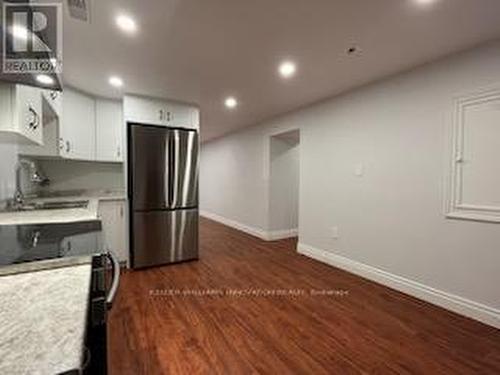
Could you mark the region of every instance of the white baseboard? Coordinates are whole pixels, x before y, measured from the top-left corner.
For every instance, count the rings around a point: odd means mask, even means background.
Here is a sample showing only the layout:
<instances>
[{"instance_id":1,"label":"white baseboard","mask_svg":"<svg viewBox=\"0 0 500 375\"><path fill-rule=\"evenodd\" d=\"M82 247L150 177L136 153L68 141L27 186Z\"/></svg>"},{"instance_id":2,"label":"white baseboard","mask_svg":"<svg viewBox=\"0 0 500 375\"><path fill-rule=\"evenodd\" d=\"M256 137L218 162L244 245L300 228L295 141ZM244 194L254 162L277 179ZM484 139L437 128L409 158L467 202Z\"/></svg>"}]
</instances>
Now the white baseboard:
<instances>
[{"instance_id":1,"label":"white baseboard","mask_svg":"<svg viewBox=\"0 0 500 375\"><path fill-rule=\"evenodd\" d=\"M288 238L297 237L298 235L298 230L296 227L295 229L291 229L281 230L271 231L267 232L266 237L267 235L266 240L271 241L279 240Z\"/></svg>"},{"instance_id":2,"label":"white baseboard","mask_svg":"<svg viewBox=\"0 0 500 375\"><path fill-rule=\"evenodd\" d=\"M207 218L242 231L246 233L265 240L267 239L267 232L259 228L255 228L238 222L224 217L216 214L205 211L200 211L200 215Z\"/></svg>"},{"instance_id":3,"label":"white baseboard","mask_svg":"<svg viewBox=\"0 0 500 375\"><path fill-rule=\"evenodd\" d=\"M266 241L271 241L293 237L297 236L299 230L295 229L282 230L274 231L266 231L262 229L249 226L241 223L210 212L204 211L200 211L200 215L207 218L218 222L249 234L259 238Z\"/></svg>"},{"instance_id":4,"label":"white baseboard","mask_svg":"<svg viewBox=\"0 0 500 375\"><path fill-rule=\"evenodd\" d=\"M298 242L297 249L299 253L319 261L344 270L402 292L470 318L471 318L500 329L500 310L467 299L459 296L442 291L408 279L390 273L344 257L328 251L321 250Z\"/></svg>"}]
</instances>

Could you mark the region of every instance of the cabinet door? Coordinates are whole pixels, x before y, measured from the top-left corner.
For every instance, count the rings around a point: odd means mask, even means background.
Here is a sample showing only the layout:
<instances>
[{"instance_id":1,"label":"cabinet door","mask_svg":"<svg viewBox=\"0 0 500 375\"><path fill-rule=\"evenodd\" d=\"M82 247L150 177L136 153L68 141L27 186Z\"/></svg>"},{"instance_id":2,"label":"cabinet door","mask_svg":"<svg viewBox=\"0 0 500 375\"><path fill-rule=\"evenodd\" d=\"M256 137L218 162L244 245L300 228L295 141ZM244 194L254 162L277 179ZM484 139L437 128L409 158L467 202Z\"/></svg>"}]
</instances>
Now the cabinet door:
<instances>
[{"instance_id":1,"label":"cabinet door","mask_svg":"<svg viewBox=\"0 0 500 375\"><path fill-rule=\"evenodd\" d=\"M48 95L54 91L50 90L44 90L42 97L43 136L43 145L20 145L18 150L20 155L33 156L54 157L58 157L61 153L60 149L63 145L59 141L59 123L62 111L62 103L57 104L57 101L61 102L61 93L58 91L56 96L53 95L49 97Z\"/></svg>"},{"instance_id":2,"label":"cabinet door","mask_svg":"<svg viewBox=\"0 0 500 375\"><path fill-rule=\"evenodd\" d=\"M170 125L174 127L192 128L192 116L191 107L184 105L179 104L175 104L170 106L169 111L171 114L171 121Z\"/></svg>"},{"instance_id":3,"label":"cabinet door","mask_svg":"<svg viewBox=\"0 0 500 375\"><path fill-rule=\"evenodd\" d=\"M48 90L48 89L43 91L43 96L46 102L50 107L55 117L61 117L62 107L62 92L61 92L54 90Z\"/></svg>"},{"instance_id":4,"label":"cabinet door","mask_svg":"<svg viewBox=\"0 0 500 375\"><path fill-rule=\"evenodd\" d=\"M165 104L163 101L155 99L132 96L126 96L124 100L124 112L126 121L146 124L161 125L166 125L166 117Z\"/></svg>"},{"instance_id":5,"label":"cabinet door","mask_svg":"<svg viewBox=\"0 0 500 375\"><path fill-rule=\"evenodd\" d=\"M128 250L126 246L126 231L125 208L125 201L99 201L99 217L102 223L104 239L106 248L114 252L118 257L121 262L128 262Z\"/></svg>"},{"instance_id":6,"label":"cabinet door","mask_svg":"<svg viewBox=\"0 0 500 375\"><path fill-rule=\"evenodd\" d=\"M200 127L200 112L199 108L195 107L190 107L191 119L192 128L195 129L199 129Z\"/></svg>"},{"instance_id":7,"label":"cabinet door","mask_svg":"<svg viewBox=\"0 0 500 375\"><path fill-rule=\"evenodd\" d=\"M95 160L95 136L96 132L95 119L95 100L91 97L71 89L65 89L63 99L63 114L60 124L61 156L72 159L83 160Z\"/></svg>"},{"instance_id":8,"label":"cabinet door","mask_svg":"<svg viewBox=\"0 0 500 375\"><path fill-rule=\"evenodd\" d=\"M65 256L74 256L85 255L90 253L94 251L98 248L97 239L94 233L84 233L64 238L61 242L61 250Z\"/></svg>"},{"instance_id":9,"label":"cabinet door","mask_svg":"<svg viewBox=\"0 0 500 375\"><path fill-rule=\"evenodd\" d=\"M28 139L42 146L43 142L42 91L37 88L21 85L16 85L15 96L16 109L14 113L16 117L15 121L18 127L18 131Z\"/></svg>"},{"instance_id":10,"label":"cabinet door","mask_svg":"<svg viewBox=\"0 0 500 375\"><path fill-rule=\"evenodd\" d=\"M96 102L96 161L123 162L123 124L122 103L118 101L99 99Z\"/></svg>"}]
</instances>

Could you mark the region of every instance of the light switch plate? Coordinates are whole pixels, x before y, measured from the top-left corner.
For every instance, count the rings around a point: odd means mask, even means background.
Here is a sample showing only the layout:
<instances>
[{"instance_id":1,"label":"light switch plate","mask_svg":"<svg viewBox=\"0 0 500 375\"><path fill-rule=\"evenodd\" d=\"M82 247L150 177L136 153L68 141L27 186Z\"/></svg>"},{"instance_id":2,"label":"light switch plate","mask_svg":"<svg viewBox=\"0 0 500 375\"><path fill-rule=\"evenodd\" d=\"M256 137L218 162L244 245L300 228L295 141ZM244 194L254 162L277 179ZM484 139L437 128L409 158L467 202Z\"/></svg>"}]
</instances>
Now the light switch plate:
<instances>
[{"instance_id":1,"label":"light switch plate","mask_svg":"<svg viewBox=\"0 0 500 375\"><path fill-rule=\"evenodd\" d=\"M358 177L362 177L364 174L364 165L361 163L360 163L356 165L355 170L355 175Z\"/></svg>"},{"instance_id":2,"label":"light switch plate","mask_svg":"<svg viewBox=\"0 0 500 375\"><path fill-rule=\"evenodd\" d=\"M331 226L331 238L336 239L340 238L339 237L339 228L337 226L333 226L332 228Z\"/></svg>"}]
</instances>

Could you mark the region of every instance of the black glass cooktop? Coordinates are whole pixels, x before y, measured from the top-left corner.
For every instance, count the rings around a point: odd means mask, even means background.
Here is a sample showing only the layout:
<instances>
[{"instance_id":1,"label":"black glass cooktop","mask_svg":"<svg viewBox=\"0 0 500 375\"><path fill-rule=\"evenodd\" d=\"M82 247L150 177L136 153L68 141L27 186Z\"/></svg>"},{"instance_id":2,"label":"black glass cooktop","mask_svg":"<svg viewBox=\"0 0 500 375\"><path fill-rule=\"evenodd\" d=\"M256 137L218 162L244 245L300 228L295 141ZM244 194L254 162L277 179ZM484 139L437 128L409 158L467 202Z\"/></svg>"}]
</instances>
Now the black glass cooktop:
<instances>
[{"instance_id":1,"label":"black glass cooktop","mask_svg":"<svg viewBox=\"0 0 500 375\"><path fill-rule=\"evenodd\" d=\"M102 229L100 221L97 220L93 221L88 221L72 223L43 224L23 225L4 225L0 226L0 266L42 260L73 256L77 256L98 254L104 252L102 236Z\"/></svg>"}]
</instances>

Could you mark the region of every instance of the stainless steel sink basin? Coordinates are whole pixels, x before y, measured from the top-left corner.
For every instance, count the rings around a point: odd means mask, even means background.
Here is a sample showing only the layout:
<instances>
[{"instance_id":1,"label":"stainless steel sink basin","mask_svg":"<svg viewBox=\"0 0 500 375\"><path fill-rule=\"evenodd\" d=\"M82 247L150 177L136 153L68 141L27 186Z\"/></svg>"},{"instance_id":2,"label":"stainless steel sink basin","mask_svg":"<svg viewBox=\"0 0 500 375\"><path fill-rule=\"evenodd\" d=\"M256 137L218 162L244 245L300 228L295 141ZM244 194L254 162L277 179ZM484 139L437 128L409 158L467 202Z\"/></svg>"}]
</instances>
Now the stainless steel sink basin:
<instances>
[{"instance_id":1,"label":"stainless steel sink basin","mask_svg":"<svg viewBox=\"0 0 500 375\"><path fill-rule=\"evenodd\" d=\"M21 211L47 210L58 209L65 209L84 208L88 208L89 200L81 200L79 201L62 201L40 202L27 202L23 205L14 210Z\"/></svg>"}]
</instances>

